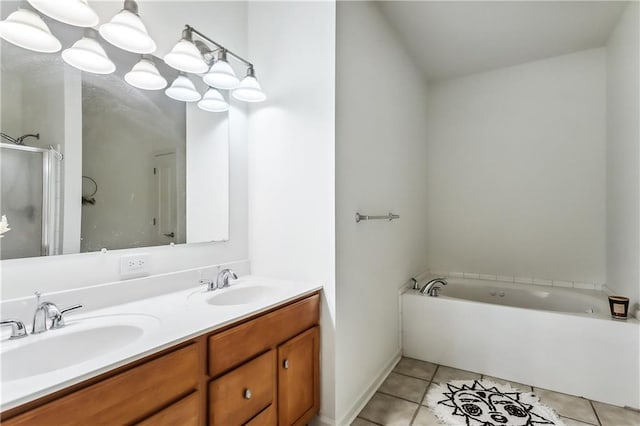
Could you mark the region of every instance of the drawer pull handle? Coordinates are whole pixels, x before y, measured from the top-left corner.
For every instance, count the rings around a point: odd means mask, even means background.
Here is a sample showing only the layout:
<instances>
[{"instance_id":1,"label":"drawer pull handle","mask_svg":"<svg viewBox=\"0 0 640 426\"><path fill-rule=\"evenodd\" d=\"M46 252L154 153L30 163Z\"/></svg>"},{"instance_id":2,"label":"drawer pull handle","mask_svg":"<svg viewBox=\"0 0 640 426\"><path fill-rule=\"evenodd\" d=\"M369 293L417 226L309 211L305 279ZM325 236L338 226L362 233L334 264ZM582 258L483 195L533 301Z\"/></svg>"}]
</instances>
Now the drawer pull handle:
<instances>
[{"instance_id":1,"label":"drawer pull handle","mask_svg":"<svg viewBox=\"0 0 640 426\"><path fill-rule=\"evenodd\" d=\"M247 388L247 389L244 390L244 397L246 400L250 400L252 396L251 390Z\"/></svg>"},{"instance_id":2,"label":"drawer pull handle","mask_svg":"<svg viewBox=\"0 0 640 426\"><path fill-rule=\"evenodd\" d=\"M283 368L285 369L289 369L289 362L286 358L283 363Z\"/></svg>"}]
</instances>

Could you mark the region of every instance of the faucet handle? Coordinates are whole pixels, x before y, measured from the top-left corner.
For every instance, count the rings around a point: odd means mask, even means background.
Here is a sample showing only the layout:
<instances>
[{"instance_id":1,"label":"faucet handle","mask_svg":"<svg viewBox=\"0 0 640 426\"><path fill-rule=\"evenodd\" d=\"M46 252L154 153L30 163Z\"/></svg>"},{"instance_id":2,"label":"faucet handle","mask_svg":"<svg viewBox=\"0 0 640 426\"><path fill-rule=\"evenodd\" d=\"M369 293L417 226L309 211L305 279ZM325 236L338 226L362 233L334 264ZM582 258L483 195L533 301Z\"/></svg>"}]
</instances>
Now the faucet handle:
<instances>
[{"instance_id":1,"label":"faucet handle","mask_svg":"<svg viewBox=\"0 0 640 426\"><path fill-rule=\"evenodd\" d=\"M57 329L61 328L65 326L64 318L64 314L71 311L83 308L83 304L77 304L60 310L58 314L53 317L50 329Z\"/></svg>"},{"instance_id":2,"label":"faucet handle","mask_svg":"<svg viewBox=\"0 0 640 426\"><path fill-rule=\"evenodd\" d=\"M207 291L212 291L216 289L215 281L210 279L200 279L199 282L199 284L208 286L207 287Z\"/></svg>"},{"instance_id":3,"label":"faucet handle","mask_svg":"<svg viewBox=\"0 0 640 426\"><path fill-rule=\"evenodd\" d=\"M23 322L18 320L12 319L4 320L0 321L0 326L11 326L11 334L10 339L16 339L26 337L27 333L26 328Z\"/></svg>"}]
</instances>

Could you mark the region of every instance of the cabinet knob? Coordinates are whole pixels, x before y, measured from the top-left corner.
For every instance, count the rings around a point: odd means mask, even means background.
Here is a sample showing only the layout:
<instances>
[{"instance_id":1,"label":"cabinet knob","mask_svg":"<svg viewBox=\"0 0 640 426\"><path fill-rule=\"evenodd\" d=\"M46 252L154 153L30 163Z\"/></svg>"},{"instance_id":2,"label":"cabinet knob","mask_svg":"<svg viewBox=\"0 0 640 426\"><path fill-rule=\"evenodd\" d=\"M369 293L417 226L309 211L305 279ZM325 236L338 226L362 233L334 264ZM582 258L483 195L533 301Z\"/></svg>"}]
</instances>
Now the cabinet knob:
<instances>
[{"instance_id":1,"label":"cabinet knob","mask_svg":"<svg viewBox=\"0 0 640 426\"><path fill-rule=\"evenodd\" d=\"M244 390L244 397L246 400L250 400L252 396L251 390L247 388L247 389Z\"/></svg>"},{"instance_id":2,"label":"cabinet knob","mask_svg":"<svg viewBox=\"0 0 640 426\"><path fill-rule=\"evenodd\" d=\"M289 367L289 363L288 359L285 359L283 362L283 367L284 369L288 369Z\"/></svg>"}]
</instances>

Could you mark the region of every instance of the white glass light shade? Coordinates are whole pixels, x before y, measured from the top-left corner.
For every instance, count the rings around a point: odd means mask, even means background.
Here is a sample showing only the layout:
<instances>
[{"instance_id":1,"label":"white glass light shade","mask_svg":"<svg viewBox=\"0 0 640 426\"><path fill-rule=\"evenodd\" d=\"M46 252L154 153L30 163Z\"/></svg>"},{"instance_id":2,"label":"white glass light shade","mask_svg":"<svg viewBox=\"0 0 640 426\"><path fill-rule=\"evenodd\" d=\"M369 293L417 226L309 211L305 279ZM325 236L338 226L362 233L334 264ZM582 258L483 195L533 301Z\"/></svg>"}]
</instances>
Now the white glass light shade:
<instances>
[{"instance_id":1,"label":"white glass light shade","mask_svg":"<svg viewBox=\"0 0 640 426\"><path fill-rule=\"evenodd\" d=\"M164 61L170 66L180 71L199 74L206 72L208 67L200 52L193 42L182 38L164 58Z\"/></svg>"},{"instance_id":2,"label":"white glass light shade","mask_svg":"<svg viewBox=\"0 0 640 426\"><path fill-rule=\"evenodd\" d=\"M206 111L213 112L223 112L228 110L229 106L228 102L224 99L223 95L217 90L213 88L209 88L209 89L198 103L198 107Z\"/></svg>"},{"instance_id":3,"label":"white glass light shade","mask_svg":"<svg viewBox=\"0 0 640 426\"><path fill-rule=\"evenodd\" d=\"M260 85L255 77L248 75L242 80L240 84L236 89L232 91L232 96L237 99L241 101L248 102L261 102L266 100L266 96L262 90Z\"/></svg>"},{"instance_id":4,"label":"white glass light shade","mask_svg":"<svg viewBox=\"0 0 640 426\"><path fill-rule=\"evenodd\" d=\"M29 0L29 3L36 9L42 13L58 21L71 25L83 27L93 27L99 23L99 18L97 14L88 4L87 0Z\"/></svg>"},{"instance_id":5,"label":"white glass light shade","mask_svg":"<svg viewBox=\"0 0 640 426\"><path fill-rule=\"evenodd\" d=\"M120 12L113 17L110 22L104 24L99 27L99 32L102 37L110 43L117 47L127 51L144 54L153 53L156 49L156 44L149 35L145 26L140 18L135 14L125 9Z\"/></svg>"},{"instance_id":6,"label":"white glass light shade","mask_svg":"<svg viewBox=\"0 0 640 426\"><path fill-rule=\"evenodd\" d=\"M114 63L109 59L105 51L98 41L92 38L86 36L74 43L72 47L65 49L62 53L63 60L70 65L81 70L97 74L109 74L115 71L116 67Z\"/></svg>"},{"instance_id":7,"label":"white glass light shade","mask_svg":"<svg viewBox=\"0 0 640 426\"><path fill-rule=\"evenodd\" d=\"M167 81L159 72L156 66L150 60L142 58L138 63L133 66L132 70L125 74L125 81L131 85L140 89L147 90L159 90L165 88L167 85Z\"/></svg>"},{"instance_id":8,"label":"white glass light shade","mask_svg":"<svg viewBox=\"0 0 640 426\"><path fill-rule=\"evenodd\" d=\"M0 22L0 37L5 40L17 46L30 50L38 52L49 53L58 52L61 48L61 43L50 31L48 27L38 14L30 10L20 8L16 11L10 14L5 20Z\"/></svg>"},{"instance_id":9,"label":"white glass light shade","mask_svg":"<svg viewBox=\"0 0 640 426\"><path fill-rule=\"evenodd\" d=\"M203 80L207 85L221 89L227 90L236 88L240 83L240 81L231 67L223 58L214 63L208 73L203 76Z\"/></svg>"},{"instance_id":10,"label":"white glass light shade","mask_svg":"<svg viewBox=\"0 0 640 426\"><path fill-rule=\"evenodd\" d=\"M169 88L165 89L165 94L169 97L176 100L180 101L189 102L199 101L202 97L195 87L194 83L187 77L183 75L179 75L174 81Z\"/></svg>"}]
</instances>

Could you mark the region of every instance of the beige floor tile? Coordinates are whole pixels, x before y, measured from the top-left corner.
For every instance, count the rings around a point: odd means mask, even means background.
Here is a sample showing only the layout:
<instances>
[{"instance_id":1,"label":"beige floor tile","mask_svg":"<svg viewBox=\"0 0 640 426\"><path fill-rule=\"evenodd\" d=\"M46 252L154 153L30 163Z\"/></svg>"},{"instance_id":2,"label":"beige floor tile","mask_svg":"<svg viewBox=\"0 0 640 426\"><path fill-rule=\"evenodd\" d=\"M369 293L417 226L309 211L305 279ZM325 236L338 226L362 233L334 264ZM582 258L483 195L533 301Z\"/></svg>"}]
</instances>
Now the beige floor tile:
<instances>
[{"instance_id":1,"label":"beige floor tile","mask_svg":"<svg viewBox=\"0 0 640 426\"><path fill-rule=\"evenodd\" d=\"M467 380L480 379L481 375L476 373L444 366L439 366L433 379L434 382L439 383L446 383L452 380Z\"/></svg>"},{"instance_id":2,"label":"beige floor tile","mask_svg":"<svg viewBox=\"0 0 640 426\"><path fill-rule=\"evenodd\" d=\"M364 419L386 426L409 426L418 405L407 401L380 393L376 393L370 400L358 416Z\"/></svg>"},{"instance_id":3,"label":"beige floor tile","mask_svg":"<svg viewBox=\"0 0 640 426\"><path fill-rule=\"evenodd\" d=\"M377 426L377 424L361 418L356 418L351 424L351 426Z\"/></svg>"},{"instance_id":4,"label":"beige floor tile","mask_svg":"<svg viewBox=\"0 0 640 426\"><path fill-rule=\"evenodd\" d=\"M523 391L530 392L533 388L529 385L511 381L490 376L483 375L483 379L486 379L493 382L501 384L507 384L511 386L512 388L517 389Z\"/></svg>"},{"instance_id":5,"label":"beige floor tile","mask_svg":"<svg viewBox=\"0 0 640 426\"><path fill-rule=\"evenodd\" d=\"M420 403L429 382L424 380L419 379L392 372L378 389L378 391L409 400L418 403Z\"/></svg>"},{"instance_id":6,"label":"beige floor tile","mask_svg":"<svg viewBox=\"0 0 640 426\"><path fill-rule=\"evenodd\" d=\"M419 410L417 415L412 425L415 426L426 426L443 425L446 423L441 422L429 408L423 406Z\"/></svg>"},{"instance_id":7,"label":"beige floor tile","mask_svg":"<svg viewBox=\"0 0 640 426\"><path fill-rule=\"evenodd\" d=\"M552 408L561 416L565 416L573 419L592 424L597 425L598 423L596 416L592 408L589 400L583 398L537 388L534 388L534 394L539 397L542 403Z\"/></svg>"},{"instance_id":8,"label":"beige floor tile","mask_svg":"<svg viewBox=\"0 0 640 426\"><path fill-rule=\"evenodd\" d=\"M425 380L430 381L433 374L436 369L437 365L432 363L418 360L410 358L403 357L399 362L394 369L395 372L418 378Z\"/></svg>"},{"instance_id":9,"label":"beige floor tile","mask_svg":"<svg viewBox=\"0 0 640 426\"><path fill-rule=\"evenodd\" d=\"M575 420L564 417L560 417L560 418L563 422L565 426L593 426L593 425Z\"/></svg>"},{"instance_id":10,"label":"beige floor tile","mask_svg":"<svg viewBox=\"0 0 640 426\"><path fill-rule=\"evenodd\" d=\"M601 422L602 426L640 426L640 413L635 411L615 406L594 401L593 405Z\"/></svg>"}]
</instances>

